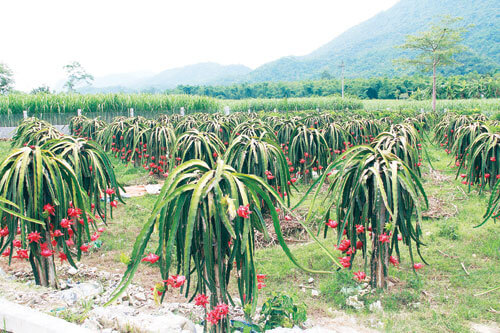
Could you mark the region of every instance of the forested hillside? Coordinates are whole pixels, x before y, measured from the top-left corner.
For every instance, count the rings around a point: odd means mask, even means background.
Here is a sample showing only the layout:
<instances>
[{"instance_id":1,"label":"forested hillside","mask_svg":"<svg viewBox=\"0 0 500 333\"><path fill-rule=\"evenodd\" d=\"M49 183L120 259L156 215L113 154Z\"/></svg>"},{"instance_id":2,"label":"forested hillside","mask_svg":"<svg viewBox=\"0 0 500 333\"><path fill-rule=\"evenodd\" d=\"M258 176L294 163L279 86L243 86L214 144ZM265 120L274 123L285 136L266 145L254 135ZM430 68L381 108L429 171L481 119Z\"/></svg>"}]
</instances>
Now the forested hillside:
<instances>
[{"instance_id":1,"label":"forested hillside","mask_svg":"<svg viewBox=\"0 0 500 333\"><path fill-rule=\"evenodd\" d=\"M500 2L495 0L480 0L476 1L460 0L402 0L391 8L352 28L310 54L302 57L285 57L260 67L241 79L242 82L287 81L310 79L318 79L325 71L337 77L340 73L339 63L345 61L345 74L350 77L390 76L413 73L411 70L397 69L392 60L402 55L403 51L394 47L403 43L406 35L427 29L429 24L442 15L449 15L463 18L462 25L473 25L465 36L464 44L470 49L456 58L462 64L442 70L444 74L463 74L471 72L488 73L498 70L500 62Z\"/></svg>"},{"instance_id":2,"label":"forested hillside","mask_svg":"<svg viewBox=\"0 0 500 333\"><path fill-rule=\"evenodd\" d=\"M245 83L241 84L210 86L195 86L181 85L174 89L168 91L169 93L180 94L202 95L226 99L263 98L279 98L341 95L341 83L340 79L324 78L320 80L309 80L286 82L266 82L249 84ZM424 76L411 76L407 77L398 77L390 78L386 77L362 78L349 79L345 80L345 92L347 96L365 99L403 99L411 97L415 99L423 99L430 98L431 92L430 77ZM438 99L485 98L500 98L500 74L490 75L469 74L464 76L439 77L437 85Z\"/></svg>"}]
</instances>

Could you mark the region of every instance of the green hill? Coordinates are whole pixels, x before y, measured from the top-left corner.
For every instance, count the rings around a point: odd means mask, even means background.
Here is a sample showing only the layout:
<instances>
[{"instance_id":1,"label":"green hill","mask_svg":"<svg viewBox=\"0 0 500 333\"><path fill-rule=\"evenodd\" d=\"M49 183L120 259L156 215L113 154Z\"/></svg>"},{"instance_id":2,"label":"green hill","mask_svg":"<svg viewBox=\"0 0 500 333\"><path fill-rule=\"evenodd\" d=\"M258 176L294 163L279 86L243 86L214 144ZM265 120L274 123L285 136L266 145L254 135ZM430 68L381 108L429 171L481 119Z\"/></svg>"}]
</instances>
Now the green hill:
<instances>
[{"instance_id":1,"label":"green hill","mask_svg":"<svg viewBox=\"0 0 500 333\"><path fill-rule=\"evenodd\" d=\"M415 74L414 69L400 70L393 65L393 59L401 57L403 50L394 47L403 43L406 35L429 29L429 23L444 15L463 17L463 25L473 25L464 37L464 44L470 49L456 57L460 65L442 69L440 74L459 75L476 72L481 74L497 72L500 68L500 0L401 0L391 8L349 29L331 41L308 55L298 57L288 56L263 65L254 70L242 65L231 65L225 66L214 63L202 63L166 70L160 73L139 78L125 75L116 75L105 78L97 79L93 87L81 89L82 92L130 92L141 91L156 92L174 88L180 85L185 91L185 85L228 85L242 83L254 83L272 81L287 81L314 80L323 78L340 78L340 63L344 61L346 78L397 77Z\"/></svg>"},{"instance_id":2,"label":"green hill","mask_svg":"<svg viewBox=\"0 0 500 333\"><path fill-rule=\"evenodd\" d=\"M179 85L188 84L201 85L210 84L216 82L223 84L233 82L251 72L251 69L242 65L223 65L210 62L205 62L176 68L168 69L156 74L142 74L134 73L109 75L105 77L98 77L92 86L79 89L81 93L102 93L123 92L128 93L142 91L147 91L154 92L174 88Z\"/></svg>"},{"instance_id":3,"label":"green hill","mask_svg":"<svg viewBox=\"0 0 500 333\"><path fill-rule=\"evenodd\" d=\"M438 19L440 15L462 16L464 25L473 24L464 38L464 44L469 47L469 51L462 54L456 59L463 64L444 70L444 74L463 74L476 71L480 73L492 72L500 68L500 2L496 0L417 0L402 0L391 8L356 26L349 29L339 36L308 55L299 57L285 57L262 66L258 68L239 80L240 82L289 81L318 78L325 70L337 77L340 73L339 64L344 60L346 76L353 77L387 76L406 74L411 74L411 71L398 72L391 61L400 56L403 51L394 47L402 44L406 35L427 29L431 21Z\"/></svg>"}]
</instances>

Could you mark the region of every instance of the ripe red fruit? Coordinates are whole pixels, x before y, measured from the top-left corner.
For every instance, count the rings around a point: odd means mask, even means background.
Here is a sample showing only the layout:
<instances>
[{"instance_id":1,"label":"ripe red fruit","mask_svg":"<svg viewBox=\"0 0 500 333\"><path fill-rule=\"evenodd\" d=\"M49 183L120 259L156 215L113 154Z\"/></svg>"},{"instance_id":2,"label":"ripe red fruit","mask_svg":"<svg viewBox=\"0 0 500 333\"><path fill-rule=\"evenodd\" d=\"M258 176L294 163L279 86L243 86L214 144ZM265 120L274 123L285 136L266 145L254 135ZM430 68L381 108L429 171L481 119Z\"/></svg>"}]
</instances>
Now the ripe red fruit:
<instances>
[{"instance_id":1,"label":"ripe red fruit","mask_svg":"<svg viewBox=\"0 0 500 333\"><path fill-rule=\"evenodd\" d=\"M41 238L41 236L39 232L35 231L28 234L27 238L31 244L31 242L35 242L38 243Z\"/></svg>"},{"instance_id":2,"label":"ripe red fruit","mask_svg":"<svg viewBox=\"0 0 500 333\"><path fill-rule=\"evenodd\" d=\"M350 257L346 256L347 257L340 258L340 262L343 267L346 268L350 267L351 265L350 261L351 259Z\"/></svg>"},{"instance_id":3,"label":"ripe red fruit","mask_svg":"<svg viewBox=\"0 0 500 333\"><path fill-rule=\"evenodd\" d=\"M343 239L338 247L338 251L339 250L343 252L347 251L351 245L351 243L349 239Z\"/></svg>"},{"instance_id":4,"label":"ripe red fruit","mask_svg":"<svg viewBox=\"0 0 500 333\"><path fill-rule=\"evenodd\" d=\"M195 304L196 305L204 307L209 303L209 297L203 294L199 294L194 298Z\"/></svg>"},{"instance_id":5,"label":"ripe red fruit","mask_svg":"<svg viewBox=\"0 0 500 333\"><path fill-rule=\"evenodd\" d=\"M52 256L53 253L54 252L47 248L43 249L42 250L40 253L43 257L48 257Z\"/></svg>"},{"instance_id":6,"label":"ripe red fruit","mask_svg":"<svg viewBox=\"0 0 500 333\"><path fill-rule=\"evenodd\" d=\"M170 286L174 288L178 288L182 286L186 281L186 277L182 275L173 275L169 277L168 280L164 280L163 282Z\"/></svg>"},{"instance_id":7,"label":"ripe red fruit","mask_svg":"<svg viewBox=\"0 0 500 333\"><path fill-rule=\"evenodd\" d=\"M361 282L363 280L366 278L366 273L362 271L359 271L354 273L354 278Z\"/></svg>"},{"instance_id":8,"label":"ripe red fruit","mask_svg":"<svg viewBox=\"0 0 500 333\"><path fill-rule=\"evenodd\" d=\"M59 258L61 261L61 263L65 261L66 259L67 261L67 255L65 253L61 252L59 254Z\"/></svg>"},{"instance_id":9,"label":"ripe red fruit","mask_svg":"<svg viewBox=\"0 0 500 333\"><path fill-rule=\"evenodd\" d=\"M28 249L18 249L17 251L17 255L15 256L12 257L14 258L23 259L27 259L29 258Z\"/></svg>"},{"instance_id":10,"label":"ripe red fruit","mask_svg":"<svg viewBox=\"0 0 500 333\"><path fill-rule=\"evenodd\" d=\"M50 204L47 204L43 206L43 211L46 212L51 215L55 215L55 207Z\"/></svg>"},{"instance_id":11,"label":"ripe red fruit","mask_svg":"<svg viewBox=\"0 0 500 333\"><path fill-rule=\"evenodd\" d=\"M63 218L60 223L61 227L64 228L70 228L71 225L73 225L73 221L68 219Z\"/></svg>"},{"instance_id":12,"label":"ripe red fruit","mask_svg":"<svg viewBox=\"0 0 500 333\"><path fill-rule=\"evenodd\" d=\"M9 235L9 231L7 226L3 227L5 228L0 229L0 237L5 237Z\"/></svg>"},{"instance_id":13,"label":"ripe red fruit","mask_svg":"<svg viewBox=\"0 0 500 333\"><path fill-rule=\"evenodd\" d=\"M389 260L391 264L393 264L396 268L399 264L399 262L397 258L393 256L390 256Z\"/></svg>"},{"instance_id":14,"label":"ripe red fruit","mask_svg":"<svg viewBox=\"0 0 500 333\"><path fill-rule=\"evenodd\" d=\"M338 226L338 222L331 219L329 219L327 223L326 221L326 225L331 228L336 228Z\"/></svg>"},{"instance_id":15,"label":"ripe red fruit","mask_svg":"<svg viewBox=\"0 0 500 333\"><path fill-rule=\"evenodd\" d=\"M390 239L390 238L387 234L383 233L384 234L379 235L379 241L382 243L386 243L386 242L388 243Z\"/></svg>"},{"instance_id":16,"label":"ripe red fruit","mask_svg":"<svg viewBox=\"0 0 500 333\"><path fill-rule=\"evenodd\" d=\"M84 244L80 246L80 250L83 252L87 252L89 250L90 246L91 245L85 244Z\"/></svg>"},{"instance_id":17,"label":"ripe red fruit","mask_svg":"<svg viewBox=\"0 0 500 333\"><path fill-rule=\"evenodd\" d=\"M140 261L145 262L149 262L153 264L159 260L159 256L153 253L150 253Z\"/></svg>"},{"instance_id":18,"label":"ripe red fruit","mask_svg":"<svg viewBox=\"0 0 500 333\"><path fill-rule=\"evenodd\" d=\"M251 213L252 213L249 209L249 204L248 204L245 206L241 205L237 210L238 217L239 216L243 218L249 218Z\"/></svg>"}]
</instances>

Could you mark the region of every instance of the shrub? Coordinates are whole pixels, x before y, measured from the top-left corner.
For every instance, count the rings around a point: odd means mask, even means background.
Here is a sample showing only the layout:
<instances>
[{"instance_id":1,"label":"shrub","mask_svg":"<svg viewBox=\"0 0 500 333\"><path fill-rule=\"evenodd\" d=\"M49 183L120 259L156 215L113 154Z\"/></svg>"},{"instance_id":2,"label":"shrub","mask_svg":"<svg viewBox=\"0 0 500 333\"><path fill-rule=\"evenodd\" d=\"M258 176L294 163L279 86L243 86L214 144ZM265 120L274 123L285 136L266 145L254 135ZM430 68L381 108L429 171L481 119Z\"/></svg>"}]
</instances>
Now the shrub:
<instances>
[{"instance_id":1,"label":"shrub","mask_svg":"<svg viewBox=\"0 0 500 333\"><path fill-rule=\"evenodd\" d=\"M270 330L278 327L291 328L295 326L301 326L307 319L305 304L295 304L292 298L286 295L278 293L273 293L273 297L269 298L263 303L261 311L261 323L263 331Z\"/></svg>"}]
</instances>

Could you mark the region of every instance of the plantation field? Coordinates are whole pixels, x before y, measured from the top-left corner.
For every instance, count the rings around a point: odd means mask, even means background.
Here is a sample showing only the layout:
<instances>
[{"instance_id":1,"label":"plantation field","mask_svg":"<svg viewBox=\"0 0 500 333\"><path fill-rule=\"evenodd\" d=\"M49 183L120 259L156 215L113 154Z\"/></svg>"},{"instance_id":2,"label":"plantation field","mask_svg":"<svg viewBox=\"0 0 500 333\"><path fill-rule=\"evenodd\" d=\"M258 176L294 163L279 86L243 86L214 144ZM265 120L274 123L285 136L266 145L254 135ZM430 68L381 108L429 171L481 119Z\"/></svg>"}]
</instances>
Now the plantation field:
<instances>
[{"instance_id":1,"label":"plantation field","mask_svg":"<svg viewBox=\"0 0 500 333\"><path fill-rule=\"evenodd\" d=\"M360 325L382 331L399 332L468 332L472 323L489 323L500 321L499 304L500 290L496 288L500 279L500 247L499 226L491 221L479 228L473 228L480 222L485 209L489 191L479 194L474 190L468 194L465 186L455 179L455 170L448 155L427 142L431 161L435 170L431 172L427 161L422 165L424 185L431 202L432 218L425 219L422 228L424 232L422 254L430 264L416 274L410 269L407 252L402 251L400 268L390 267L389 275L392 282L386 292L378 292L360 297L365 306L363 310L357 311L346 305L350 287L356 289L358 284L352 279L352 273L343 270L331 275L310 274L303 272L291 263L278 245L256 250L257 271L267 274L266 287L260 291L260 302L276 291L283 292L306 304L308 316L312 321L327 322L343 316L353 317ZM153 207L155 196L148 195L141 197L128 199L116 209L114 219L108 222L107 230L101 238L103 244L98 253L84 258L83 262L103 270L124 272L125 267L120 261L120 253L130 253L136 236ZM317 244L307 240L290 246L297 259L309 268L329 270L331 265ZM124 185L132 185L157 182L156 178L148 175L141 169L119 163L112 158L118 179ZM146 267L138 272L135 280L147 288L161 278L159 272ZM304 218L313 200L307 200L297 211L297 218ZM4 156L11 150L10 142L0 142L0 157ZM369 305L380 300L384 312L369 312ZM292 202L296 202L306 191L308 186L300 184ZM331 248L336 241L336 235L331 234L321 242ZM319 296L311 296L311 288L321 291ZM153 251L156 245L153 241L146 252ZM177 291L169 291L167 298L174 295ZM361 258L357 258L358 264L362 265ZM307 283L312 276L314 283ZM229 287L235 292L235 284ZM318 202L315 209L320 209Z\"/></svg>"},{"instance_id":2,"label":"plantation field","mask_svg":"<svg viewBox=\"0 0 500 333\"><path fill-rule=\"evenodd\" d=\"M257 332L294 325L315 327L398 332L466 332L481 324L493 328L499 317L500 240L498 226L500 214L500 125L494 114L469 111L440 113L402 110L347 110L326 112L307 111L218 114L197 113L189 115L161 114L151 117L115 117L111 121L83 116L72 117L68 127L71 135L65 135L48 122L31 117L19 124L11 141L0 141L0 268L22 280L49 288L55 296L60 288L74 290L73 277L84 283L100 274L102 288L92 302L84 301L62 312L54 310L57 315L80 324L106 304L127 303L130 310L156 312L168 305L185 308L183 315L213 331L229 332L240 325L250 325ZM10 298L24 297L0 280L0 290L9 290ZM58 302L43 302L46 311L58 306Z\"/></svg>"},{"instance_id":3,"label":"plantation field","mask_svg":"<svg viewBox=\"0 0 500 333\"><path fill-rule=\"evenodd\" d=\"M257 271L268 275L267 286L260 297L261 301L271 295L273 291L281 291L306 304L309 317L319 318L340 316L336 311L345 311L365 326L392 332L467 332L471 322L479 323L498 322L500 318L499 307L500 289L479 296L475 295L497 287L500 279L500 248L499 225L491 222L480 228L474 228L481 220L489 193L478 194L474 192L465 193L466 187L455 179L455 169L450 168L450 157L441 150L430 148L431 162L437 170L435 176L424 173L425 187L428 195L440 201L433 209L437 215L450 214L455 216L426 219L423 226L424 238L423 256L430 264L415 275L408 265L409 258L403 250L400 269L391 267L389 275L396 280L387 293L381 292L362 298L367 306L380 299L384 310L382 318L366 309L359 312L346 306L347 295L342 293L342 288L357 287L351 273L341 272L337 275L317 275L305 273L291 263L279 246L258 249L256 255ZM120 266L119 253L123 252L130 253L131 237L122 238L123 224L138 232L142 221L146 219L155 198L151 196L131 200L119 209L119 217L115 219L109 233L103 236L104 248L113 252L115 265ZM308 241L291 246L300 262L307 263L309 268L320 269L330 269L329 262L317 244ZM322 242L331 248L335 243L336 236L332 235ZM298 200L306 191L308 186L302 185L294 200ZM320 297L311 297L311 285L320 291ZM310 200L299 211L302 218L306 215ZM119 178L126 175L127 169L120 169ZM308 284L309 277L314 277L314 284ZM429 165L424 163L423 169L428 170ZM305 292L301 290L300 285L306 286Z\"/></svg>"}]
</instances>

